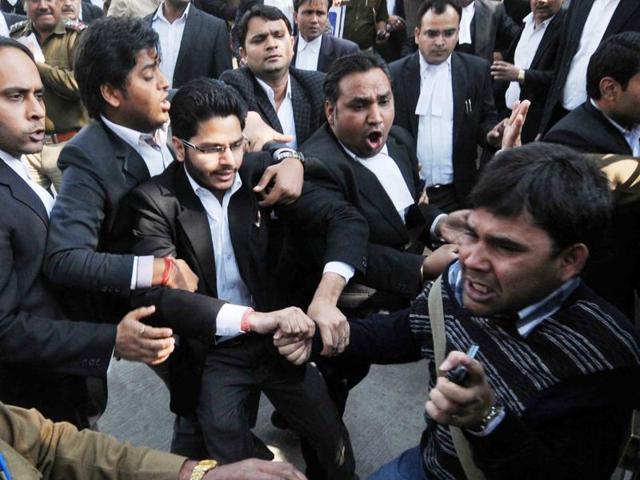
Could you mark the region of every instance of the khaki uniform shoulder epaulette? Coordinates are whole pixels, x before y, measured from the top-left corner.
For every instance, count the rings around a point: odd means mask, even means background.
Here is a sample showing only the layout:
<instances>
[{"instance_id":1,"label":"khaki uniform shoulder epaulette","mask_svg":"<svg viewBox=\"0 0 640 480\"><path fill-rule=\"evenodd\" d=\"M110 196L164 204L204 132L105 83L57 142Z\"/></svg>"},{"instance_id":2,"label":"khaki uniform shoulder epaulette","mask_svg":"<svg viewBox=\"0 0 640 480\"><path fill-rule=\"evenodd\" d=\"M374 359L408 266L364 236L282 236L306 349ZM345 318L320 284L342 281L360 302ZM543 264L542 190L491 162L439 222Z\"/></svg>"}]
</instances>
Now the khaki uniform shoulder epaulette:
<instances>
[{"instance_id":1,"label":"khaki uniform shoulder epaulette","mask_svg":"<svg viewBox=\"0 0 640 480\"><path fill-rule=\"evenodd\" d=\"M87 28L86 24L78 20L72 20L67 18L64 22L65 26L67 30L80 32Z\"/></svg>"},{"instance_id":2,"label":"khaki uniform shoulder epaulette","mask_svg":"<svg viewBox=\"0 0 640 480\"><path fill-rule=\"evenodd\" d=\"M11 26L9 34L11 35L22 29L26 26L28 22L27 20L23 20L15 23Z\"/></svg>"}]
</instances>

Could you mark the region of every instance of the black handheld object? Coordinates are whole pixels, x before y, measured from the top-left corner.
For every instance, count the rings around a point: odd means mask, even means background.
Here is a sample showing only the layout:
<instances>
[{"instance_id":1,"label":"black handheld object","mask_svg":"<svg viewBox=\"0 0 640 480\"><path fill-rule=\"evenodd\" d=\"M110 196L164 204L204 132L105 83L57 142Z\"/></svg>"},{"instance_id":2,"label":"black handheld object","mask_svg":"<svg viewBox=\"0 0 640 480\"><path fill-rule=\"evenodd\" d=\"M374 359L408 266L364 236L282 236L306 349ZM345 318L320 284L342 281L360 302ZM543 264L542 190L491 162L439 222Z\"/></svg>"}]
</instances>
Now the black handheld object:
<instances>
[{"instance_id":1,"label":"black handheld object","mask_svg":"<svg viewBox=\"0 0 640 480\"><path fill-rule=\"evenodd\" d=\"M468 371L465 365L460 364L448 372L446 376L448 380L461 386L465 383L468 376ZM466 354L469 358L474 358L479 350L479 346L473 343Z\"/></svg>"}]
</instances>

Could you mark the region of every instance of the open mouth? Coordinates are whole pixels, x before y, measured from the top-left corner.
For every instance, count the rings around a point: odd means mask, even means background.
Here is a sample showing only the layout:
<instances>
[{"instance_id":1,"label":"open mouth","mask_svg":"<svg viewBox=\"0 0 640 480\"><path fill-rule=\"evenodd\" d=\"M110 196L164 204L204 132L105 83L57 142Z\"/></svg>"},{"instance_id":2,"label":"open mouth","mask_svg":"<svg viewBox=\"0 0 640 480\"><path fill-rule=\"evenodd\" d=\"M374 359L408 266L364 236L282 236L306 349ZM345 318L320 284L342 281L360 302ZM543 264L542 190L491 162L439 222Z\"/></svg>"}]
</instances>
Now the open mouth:
<instances>
[{"instance_id":1,"label":"open mouth","mask_svg":"<svg viewBox=\"0 0 640 480\"><path fill-rule=\"evenodd\" d=\"M366 137L366 141L367 145L371 150L376 151L382 148L384 141L382 132L378 131L371 131Z\"/></svg>"},{"instance_id":2,"label":"open mouth","mask_svg":"<svg viewBox=\"0 0 640 480\"><path fill-rule=\"evenodd\" d=\"M467 279L465 281L464 287L466 295L474 302L485 302L491 299L494 295L493 289L481 283Z\"/></svg>"},{"instance_id":3,"label":"open mouth","mask_svg":"<svg viewBox=\"0 0 640 480\"><path fill-rule=\"evenodd\" d=\"M217 171L212 174L218 181L225 182L232 180L234 176L235 172L235 170L231 170Z\"/></svg>"},{"instance_id":4,"label":"open mouth","mask_svg":"<svg viewBox=\"0 0 640 480\"><path fill-rule=\"evenodd\" d=\"M39 129L29 134L29 137L30 141L35 142L40 142L44 140L45 134L45 130L43 129Z\"/></svg>"}]
</instances>

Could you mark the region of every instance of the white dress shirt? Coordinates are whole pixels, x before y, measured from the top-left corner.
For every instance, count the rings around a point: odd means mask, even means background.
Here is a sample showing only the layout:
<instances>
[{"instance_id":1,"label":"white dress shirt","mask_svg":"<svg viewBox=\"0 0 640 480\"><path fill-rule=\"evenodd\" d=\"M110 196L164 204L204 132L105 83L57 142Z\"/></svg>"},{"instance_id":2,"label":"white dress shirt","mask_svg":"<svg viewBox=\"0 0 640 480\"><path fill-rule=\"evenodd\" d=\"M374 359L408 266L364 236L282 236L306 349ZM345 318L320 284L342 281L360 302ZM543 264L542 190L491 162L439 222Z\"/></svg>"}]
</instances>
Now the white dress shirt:
<instances>
[{"instance_id":1,"label":"white dress shirt","mask_svg":"<svg viewBox=\"0 0 640 480\"><path fill-rule=\"evenodd\" d=\"M462 9L462 15L460 20L459 33L459 37L458 44L472 44L473 42L471 34L471 24L473 20L475 13L475 1L473 1L467 6Z\"/></svg>"},{"instance_id":2,"label":"white dress shirt","mask_svg":"<svg viewBox=\"0 0 640 480\"><path fill-rule=\"evenodd\" d=\"M264 81L256 77L256 79L267 95L273 107L276 112L284 134L292 137L294 141L287 143L291 147L297 150L297 139L295 125L295 121L292 102L291 83L291 79L288 75L287 84L287 88L284 99L280 105L280 109L276 108L275 93L271 87Z\"/></svg>"},{"instance_id":3,"label":"white dress shirt","mask_svg":"<svg viewBox=\"0 0 640 480\"><path fill-rule=\"evenodd\" d=\"M523 19L524 27L519 41L516 47L514 55L514 65L519 68L525 70L529 69L538 49L547 28L553 17L547 19L537 26L532 12ZM519 100L521 92L521 87L518 81L512 81L509 86L505 94L505 100L507 108L511 109L514 103Z\"/></svg>"},{"instance_id":4,"label":"white dress shirt","mask_svg":"<svg viewBox=\"0 0 640 480\"><path fill-rule=\"evenodd\" d=\"M573 110L587 100L586 85L586 77L589 60L599 45L618 5L621 0L595 0L591 8L583 29L578 49L571 62L563 93L562 105L567 110Z\"/></svg>"},{"instance_id":5,"label":"white dress shirt","mask_svg":"<svg viewBox=\"0 0 640 480\"><path fill-rule=\"evenodd\" d=\"M0 151L0 159L4 161L6 165L12 169L34 192L39 197L45 208L48 216L49 216L54 204L54 197L46 190L36 182L32 180L29 175L27 167L23 158L18 159L1 150Z\"/></svg>"},{"instance_id":6,"label":"white dress shirt","mask_svg":"<svg viewBox=\"0 0 640 480\"><path fill-rule=\"evenodd\" d=\"M602 113L605 117L615 128L621 132L630 148L632 152L632 156L636 157L640 157L640 124L634 125L632 129L627 129L614 120L599 108L599 107L593 99L589 99L593 107Z\"/></svg>"},{"instance_id":7,"label":"white dress shirt","mask_svg":"<svg viewBox=\"0 0 640 480\"><path fill-rule=\"evenodd\" d=\"M190 8L190 2L187 6L183 14L172 23L167 20L163 13L164 3L163 1L156 11L153 17L152 24L153 29L158 33L159 37L161 58L160 69L169 82L169 87L171 88L178 56L185 27L188 13Z\"/></svg>"},{"instance_id":8,"label":"white dress shirt","mask_svg":"<svg viewBox=\"0 0 640 480\"><path fill-rule=\"evenodd\" d=\"M0 14L0 36L9 37L9 30L8 25L4 16L5 15Z\"/></svg>"},{"instance_id":9,"label":"white dress shirt","mask_svg":"<svg viewBox=\"0 0 640 480\"><path fill-rule=\"evenodd\" d=\"M349 156L373 173L389 198L392 202L403 223L405 222L405 211L409 206L413 205L415 201L396 162L389 156L386 143L380 152L372 157L366 158L360 158L353 152L340 142L341 146Z\"/></svg>"},{"instance_id":10,"label":"white dress shirt","mask_svg":"<svg viewBox=\"0 0 640 480\"><path fill-rule=\"evenodd\" d=\"M305 41L303 37L299 33L298 38L296 60L295 67L299 69L308 70L317 70L319 56L322 40L322 35L320 35L310 42Z\"/></svg>"},{"instance_id":11,"label":"white dress shirt","mask_svg":"<svg viewBox=\"0 0 640 480\"><path fill-rule=\"evenodd\" d=\"M425 181L427 186L439 185L447 185L453 183L453 92L451 72L451 56L445 61L438 65L429 65L419 54L421 78L420 94L416 107L415 114L419 116L417 142L417 156L420 166L420 175Z\"/></svg>"},{"instance_id":12,"label":"white dress shirt","mask_svg":"<svg viewBox=\"0 0 640 480\"><path fill-rule=\"evenodd\" d=\"M294 8L292 0L264 0L264 5L268 5L273 6L279 9L287 18L292 26L294 25Z\"/></svg>"},{"instance_id":13,"label":"white dress shirt","mask_svg":"<svg viewBox=\"0 0 640 480\"><path fill-rule=\"evenodd\" d=\"M236 174L232 187L225 192L221 203L212 192L198 184L189 174L185 167L185 173L194 192L199 199L206 213L211 235L215 265L217 293L219 299L231 302L222 307L219 311L216 320L216 334L223 336L233 336L241 333L240 326L242 317L254 303L251 293L240 274L231 238L229 226L228 209L231 198L242 186L240 176Z\"/></svg>"},{"instance_id":14,"label":"white dress shirt","mask_svg":"<svg viewBox=\"0 0 640 480\"><path fill-rule=\"evenodd\" d=\"M102 115L100 120L117 136L137 152L143 160L151 177L160 174L174 160L166 144L168 124L152 134L147 134L136 131L110 121ZM131 290L147 288L152 286L154 256L141 256L134 259L131 282Z\"/></svg>"}]
</instances>

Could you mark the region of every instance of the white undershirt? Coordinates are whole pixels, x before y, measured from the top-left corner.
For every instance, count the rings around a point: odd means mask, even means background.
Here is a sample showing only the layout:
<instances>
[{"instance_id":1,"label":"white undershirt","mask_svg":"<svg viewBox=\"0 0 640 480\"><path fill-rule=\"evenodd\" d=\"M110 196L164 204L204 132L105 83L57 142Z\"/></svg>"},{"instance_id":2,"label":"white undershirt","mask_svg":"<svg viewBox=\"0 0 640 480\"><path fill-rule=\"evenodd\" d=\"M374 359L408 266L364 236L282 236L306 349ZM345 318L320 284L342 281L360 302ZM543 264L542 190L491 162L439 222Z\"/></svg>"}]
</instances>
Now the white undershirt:
<instances>
[{"instance_id":1,"label":"white undershirt","mask_svg":"<svg viewBox=\"0 0 640 480\"><path fill-rule=\"evenodd\" d=\"M458 43L462 45L463 44L472 44L473 42L471 34L471 26L475 13L475 1L473 1L467 6L462 9L462 14L460 22L459 31L459 36Z\"/></svg>"},{"instance_id":2,"label":"white undershirt","mask_svg":"<svg viewBox=\"0 0 640 480\"><path fill-rule=\"evenodd\" d=\"M417 156L420 166L420 175L425 181L427 186L440 185L447 185L453 183L453 92L451 72L451 55L445 61L438 65L429 65L419 53L421 77L420 82L420 94L416 107L415 113L418 117Z\"/></svg>"},{"instance_id":3,"label":"white undershirt","mask_svg":"<svg viewBox=\"0 0 640 480\"><path fill-rule=\"evenodd\" d=\"M310 42L306 42L300 33L298 39L296 59L295 67L299 69L308 70L317 70L319 56L322 40L322 34Z\"/></svg>"},{"instance_id":4,"label":"white undershirt","mask_svg":"<svg viewBox=\"0 0 640 480\"><path fill-rule=\"evenodd\" d=\"M264 81L256 77L257 81L267 95L273 107L276 112L284 134L292 137L293 141L286 144L297 150L297 139L295 125L295 121L292 102L291 83L291 79L288 75L287 84L287 88L285 96L280 105L280 109L276 108L275 94L273 89Z\"/></svg>"},{"instance_id":5,"label":"white undershirt","mask_svg":"<svg viewBox=\"0 0 640 480\"><path fill-rule=\"evenodd\" d=\"M3 14L0 14L0 36L9 37L9 30L8 25L5 18Z\"/></svg>"},{"instance_id":6,"label":"white undershirt","mask_svg":"<svg viewBox=\"0 0 640 480\"><path fill-rule=\"evenodd\" d=\"M47 216L49 216L55 201L53 196L46 190L36 182L32 180L29 175L27 167L23 158L18 159L7 153L1 150L0 151L0 159L18 175L40 199L47 213ZM7 208L6 204L3 208Z\"/></svg>"},{"instance_id":7,"label":"white undershirt","mask_svg":"<svg viewBox=\"0 0 640 480\"><path fill-rule=\"evenodd\" d=\"M169 88L172 88L172 84L176 65L188 14L190 8L190 4L188 4L183 14L172 23L167 20L163 13L164 3L163 1L156 11L153 17L152 24L153 29L157 32L159 37L161 58L160 69L169 82Z\"/></svg>"},{"instance_id":8,"label":"white undershirt","mask_svg":"<svg viewBox=\"0 0 640 480\"><path fill-rule=\"evenodd\" d=\"M595 0L592 6L584 26L577 52L572 59L563 92L562 106L567 110L573 110L587 100L586 85L587 68L591 57L599 45L618 5L621 0Z\"/></svg>"},{"instance_id":9,"label":"white undershirt","mask_svg":"<svg viewBox=\"0 0 640 480\"><path fill-rule=\"evenodd\" d=\"M536 27L535 19L532 12L523 19L524 27L521 37L516 47L514 55L514 65L519 68L525 70L529 69L538 49L547 28L553 17L548 18ZM507 108L512 109L513 104L520 99L521 87L519 81L512 81L509 86L505 94L505 100Z\"/></svg>"}]
</instances>

